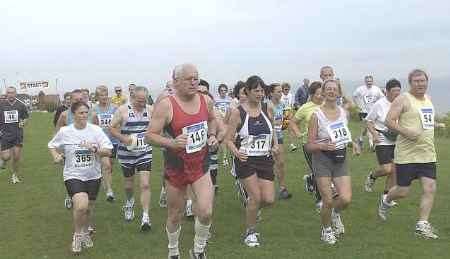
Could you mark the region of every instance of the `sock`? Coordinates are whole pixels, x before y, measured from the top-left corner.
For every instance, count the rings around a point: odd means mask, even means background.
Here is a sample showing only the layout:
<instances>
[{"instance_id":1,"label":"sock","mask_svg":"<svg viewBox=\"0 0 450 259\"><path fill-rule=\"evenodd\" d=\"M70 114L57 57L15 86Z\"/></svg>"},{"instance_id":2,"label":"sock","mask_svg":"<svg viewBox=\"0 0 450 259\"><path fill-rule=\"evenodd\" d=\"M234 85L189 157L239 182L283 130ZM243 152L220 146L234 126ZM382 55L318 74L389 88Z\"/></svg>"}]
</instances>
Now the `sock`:
<instances>
[{"instance_id":1,"label":"sock","mask_svg":"<svg viewBox=\"0 0 450 259\"><path fill-rule=\"evenodd\" d=\"M417 222L417 226L418 225L426 224L428 222L425 220L418 220Z\"/></svg>"},{"instance_id":2,"label":"sock","mask_svg":"<svg viewBox=\"0 0 450 259\"><path fill-rule=\"evenodd\" d=\"M178 245L179 241L179 238L181 230L181 226L179 226L177 230L171 234L168 230L166 226L166 231L168 239L168 242L169 256L175 256L180 254Z\"/></svg>"},{"instance_id":3,"label":"sock","mask_svg":"<svg viewBox=\"0 0 450 259\"><path fill-rule=\"evenodd\" d=\"M195 223L195 227L194 225L195 230L194 243L194 253L203 253L206 246L207 240L209 235L209 231L211 224L205 225L200 222L196 216Z\"/></svg>"}]
</instances>

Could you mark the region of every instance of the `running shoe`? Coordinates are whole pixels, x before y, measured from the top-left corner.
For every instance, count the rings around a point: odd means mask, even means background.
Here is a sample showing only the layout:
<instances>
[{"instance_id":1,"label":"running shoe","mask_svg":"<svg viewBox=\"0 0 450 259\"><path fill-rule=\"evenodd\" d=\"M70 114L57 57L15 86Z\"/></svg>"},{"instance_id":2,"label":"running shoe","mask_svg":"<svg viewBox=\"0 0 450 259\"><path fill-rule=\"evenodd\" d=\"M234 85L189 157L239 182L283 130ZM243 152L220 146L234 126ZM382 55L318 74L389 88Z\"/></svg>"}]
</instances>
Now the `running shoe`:
<instances>
[{"instance_id":1,"label":"running shoe","mask_svg":"<svg viewBox=\"0 0 450 259\"><path fill-rule=\"evenodd\" d=\"M295 152L297 150L297 146L294 144L292 143L289 145L290 149L291 152Z\"/></svg>"},{"instance_id":2,"label":"running shoe","mask_svg":"<svg viewBox=\"0 0 450 259\"><path fill-rule=\"evenodd\" d=\"M124 219L127 221L132 221L134 218L134 199L130 200L127 200L124 206L123 205Z\"/></svg>"},{"instance_id":3,"label":"running shoe","mask_svg":"<svg viewBox=\"0 0 450 259\"><path fill-rule=\"evenodd\" d=\"M259 239L259 233L255 232L247 232L244 238L244 244L248 246L249 247L258 247L260 246Z\"/></svg>"},{"instance_id":4,"label":"running shoe","mask_svg":"<svg viewBox=\"0 0 450 259\"><path fill-rule=\"evenodd\" d=\"M335 236L338 236L345 233L345 228L341 218L340 213L336 212L334 208L332 211L331 218L332 224L334 228L334 232Z\"/></svg>"},{"instance_id":5,"label":"running shoe","mask_svg":"<svg viewBox=\"0 0 450 259\"><path fill-rule=\"evenodd\" d=\"M162 208L166 208L167 206L167 195L166 190L164 186L162 186L160 194L159 202L159 206Z\"/></svg>"},{"instance_id":6,"label":"running shoe","mask_svg":"<svg viewBox=\"0 0 450 259\"><path fill-rule=\"evenodd\" d=\"M65 208L70 209L71 209L73 205L71 197L67 196L66 195L64 202L64 204Z\"/></svg>"},{"instance_id":7,"label":"running shoe","mask_svg":"<svg viewBox=\"0 0 450 259\"><path fill-rule=\"evenodd\" d=\"M227 158L225 157L223 160L223 166L225 167L229 166L229 163Z\"/></svg>"},{"instance_id":8,"label":"running shoe","mask_svg":"<svg viewBox=\"0 0 450 259\"><path fill-rule=\"evenodd\" d=\"M186 202L185 212L185 216L188 217L192 217L194 216L193 211L192 204L192 200L188 199Z\"/></svg>"},{"instance_id":9,"label":"running shoe","mask_svg":"<svg viewBox=\"0 0 450 259\"><path fill-rule=\"evenodd\" d=\"M143 214L141 222L141 230L142 232L146 232L150 230L151 230L151 224L150 219L148 215L149 214Z\"/></svg>"},{"instance_id":10,"label":"running shoe","mask_svg":"<svg viewBox=\"0 0 450 259\"><path fill-rule=\"evenodd\" d=\"M394 207L398 205L398 203L396 201L392 200L389 205L392 207ZM386 200L387 194L383 194L383 199Z\"/></svg>"},{"instance_id":11,"label":"running shoe","mask_svg":"<svg viewBox=\"0 0 450 259\"><path fill-rule=\"evenodd\" d=\"M432 227L430 223L425 221L426 222L417 222L415 229L415 234L419 237L421 237L427 239L437 239L439 238L437 234L434 232L436 232L434 228Z\"/></svg>"},{"instance_id":12,"label":"running shoe","mask_svg":"<svg viewBox=\"0 0 450 259\"><path fill-rule=\"evenodd\" d=\"M83 236L82 234L78 234L74 233L72 242L71 249L72 253L77 254L81 253L82 249L82 244Z\"/></svg>"},{"instance_id":13,"label":"running shoe","mask_svg":"<svg viewBox=\"0 0 450 259\"><path fill-rule=\"evenodd\" d=\"M190 257L192 259L205 259L207 258L206 251L204 251L201 253L196 253L192 250L194 249L190 249L189 251Z\"/></svg>"},{"instance_id":14,"label":"running shoe","mask_svg":"<svg viewBox=\"0 0 450 259\"><path fill-rule=\"evenodd\" d=\"M378 211L378 216L379 216L381 220L386 221L387 219L388 211L391 207L391 205L387 203L386 203L384 194L382 195L379 202Z\"/></svg>"},{"instance_id":15,"label":"running shoe","mask_svg":"<svg viewBox=\"0 0 450 259\"><path fill-rule=\"evenodd\" d=\"M92 248L93 246L94 245L90 235L89 230L88 233L84 233L82 237L82 241L81 242L83 247L86 248Z\"/></svg>"},{"instance_id":16,"label":"running shoe","mask_svg":"<svg viewBox=\"0 0 450 259\"><path fill-rule=\"evenodd\" d=\"M373 171L369 171L369 173L366 177L366 179L364 185L364 190L367 192L373 192L373 189L372 188L375 183L375 179L374 179L371 177L373 173Z\"/></svg>"},{"instance_id":17,"label":"running shoe","mask_svg":"<svg viewBox=\"0 0 450 259\"><path fill-rule=\"evenodd\" d=\"M321 235L321 240L326 243L330 245L336 244L337 240L335 236L331 227L327 227L329 228L322 228Z\"/></svg>"},{"instance_id":18,"label":"running shoe","mask_svg":"<svg viewBox=\"0 0 450 259\"><path fill-rule=\"evenodd\" d=\"M279 194L279 196L278 196L281 201L283 199L284 200L292 198L292 194L288 192L289 191L285 188L281 188L283 189L280 189Z\"/></svg>"},{"instance_id":19,"label":"running shoe","mask_svg":"<svg viewBox=\"0 0 450 259\"><path fill-rule=\"evenodd\" d=\"M107 191L106 198L107 196L106 201L111 202L113 202L115 199L114 193L111 191L109 191L108 193Z\"/></svg>"},{"instance_id":20,"label":"running shoe","mask_svg":"<svg viewBox=\"0 0 450 259\"><path fill-rule=\"evenodd\" d=\"M11 183L14 184L20 183L22 181L16 176L18 175L14 174L11 176Z\"/></svg>"}]
</instances>

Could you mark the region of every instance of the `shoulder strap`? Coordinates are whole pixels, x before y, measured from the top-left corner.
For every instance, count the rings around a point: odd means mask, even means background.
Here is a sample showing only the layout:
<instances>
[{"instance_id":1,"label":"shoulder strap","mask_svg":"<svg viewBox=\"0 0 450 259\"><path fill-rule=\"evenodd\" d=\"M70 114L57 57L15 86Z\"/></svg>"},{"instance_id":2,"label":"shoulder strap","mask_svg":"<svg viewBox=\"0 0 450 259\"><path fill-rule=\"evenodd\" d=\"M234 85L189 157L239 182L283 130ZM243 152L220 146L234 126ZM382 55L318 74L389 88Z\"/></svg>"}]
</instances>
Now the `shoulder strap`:
<instances>
[{"instance_id":1,"label":"shoulder strap","mask_svg":"<svg viewBox=\"0 0 450 259\"><path fill-rule=\"evenodd\" d=\"M268 104L266 103L262 103L261 106L261 108L264 114L268 117L269 117L268 114Z\"/></svg>"},{"instance_id":2,"label":"shoulder strap","mask_svg":"<svg viewBox=\"0 0 450 259\"><path fill-rule=\"evenodd\" d=\"M237 107L240 113L240 116L241 122L238 126L236 130L236 132L239 132L241 129L245 121L245 120L247 113L240 104L238 107Z\"/></svg>"}]
</instances>

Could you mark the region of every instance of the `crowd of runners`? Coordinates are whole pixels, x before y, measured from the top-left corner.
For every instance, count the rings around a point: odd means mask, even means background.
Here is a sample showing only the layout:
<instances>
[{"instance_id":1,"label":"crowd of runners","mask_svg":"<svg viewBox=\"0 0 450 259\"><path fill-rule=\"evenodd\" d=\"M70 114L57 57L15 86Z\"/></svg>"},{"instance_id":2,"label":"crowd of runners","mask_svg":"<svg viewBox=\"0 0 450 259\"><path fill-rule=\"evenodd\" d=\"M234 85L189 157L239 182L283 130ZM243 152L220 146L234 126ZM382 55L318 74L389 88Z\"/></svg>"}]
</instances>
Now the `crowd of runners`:
<instances>
[{"instance_id":1,"label":"crowd of runners","mask_svg":"<svg viewBox=\"0 0 450 259\"><path fill-rule=\"evenodd\" d=\"M56 111L54 120L55 134L47 145L55 164L61 164L67 193L64 205L73 211L74 228L71 250L75 255L93 246L95 202L103 181L107 202L115 202L119 187L112 185L113 164L116 160L122 170L125 199L122 213L125 221L132 222L135 217L135 177L139 183L138 194L141 214L139 230L145 232L152 229L150 209L150 180L153 146L160 147L163 153L163 171L159 205L169 210L165 226L168 240L168 259L180 258L179 240L183 216L193 216L195 234L189 258L206 258L206 249L211 229L214 198L219 189L218 177L219 162L229 166L245 212L245 229L241 239L248 248L261 246L261 235L257 227L263 208L267 208L277 200L287 200L293 197L286 182L286 151L302 150L305 160L305 191L311 193L319 213L320 229L317 236L326 244L335 244L346 231L342 214L352 201L352 191L348 156L357 156L365 150L374 151L378 162L368 173L364 183L364 190L371 193L378 178L385 177L384 190L376 206L380 220L388 220L390 210L402 198L407 196L413 179L419 180L423 189L415 231L418 236L434 239L438 238L434 229L428 221L436 192L436 153L434 144L435 110L427 93L428 76L423 70L415 69L408 74L408 89L402 92L401 82L396 79L390 79L382 89L374 85L373 75L366 75L365 84L355 89L351 99L345 95L344 88L330 65L320 68L320 81L311 82L306 79L296 93L292 94L288 83L266 83L258 76L251 76L244 81L239 81L232 90L225 84L218 85L218 93L209 92L209 83L200 78L196 66L182 63L173 69L172 78L154 104L146 87L130 84L127 98L120 87L114 88L115 94L111 96L106 85L95 88L95 101L91 100L88 89L76 89L64 95L64 104ZM1 166L10 165L12 184L21 183L20 164L24 128L29 115L24 104L17 99L15 87L7 87L6 92L7 98L0 103ZM356 107L359 112L360 132L352 134L349 128L351 110ZM368 145L364 150L365 135Z\"/></svg>"}]
</instances>

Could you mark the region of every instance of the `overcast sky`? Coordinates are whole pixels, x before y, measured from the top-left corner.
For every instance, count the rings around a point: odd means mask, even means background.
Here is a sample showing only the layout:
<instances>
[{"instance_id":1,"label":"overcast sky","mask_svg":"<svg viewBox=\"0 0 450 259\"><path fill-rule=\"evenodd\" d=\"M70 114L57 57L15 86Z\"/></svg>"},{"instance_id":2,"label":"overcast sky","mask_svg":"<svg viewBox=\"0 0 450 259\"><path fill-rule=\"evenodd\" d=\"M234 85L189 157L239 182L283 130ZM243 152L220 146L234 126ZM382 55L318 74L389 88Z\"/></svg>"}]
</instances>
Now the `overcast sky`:
<instances>
[{"instance_id":1,"label":"overcast sky","mask_svg":"<svg viewBox=\"0 0 450 259\"><path fill-rule=\"evenodd\" d=\"M106 84L111 87L118 84L125 86L129 82L159 88L170 78L170 70L178 63L191 62L197 65L201 76L214 85L221 82L232 84L253 74L258 74L268 83L277 81L300 82L305 76L317 80L320 65L332 65L341 79L352 81L362 80L364 74L373 73L376 81L383 82L390 77L405 77L412 68L419 67L426 69L432 77L450 77L450 1L381 1L363 0L319 1L231 1L193 1L99 1L54 1L42 0L36 1L0 0L0 78L5 78L8 85L14 84L19 80L58 80L67 89L82 87L94 87L100 84Z\"/></svg>"}]
</instances>

